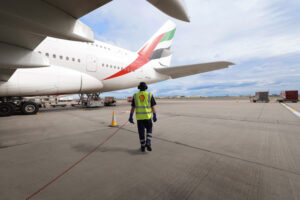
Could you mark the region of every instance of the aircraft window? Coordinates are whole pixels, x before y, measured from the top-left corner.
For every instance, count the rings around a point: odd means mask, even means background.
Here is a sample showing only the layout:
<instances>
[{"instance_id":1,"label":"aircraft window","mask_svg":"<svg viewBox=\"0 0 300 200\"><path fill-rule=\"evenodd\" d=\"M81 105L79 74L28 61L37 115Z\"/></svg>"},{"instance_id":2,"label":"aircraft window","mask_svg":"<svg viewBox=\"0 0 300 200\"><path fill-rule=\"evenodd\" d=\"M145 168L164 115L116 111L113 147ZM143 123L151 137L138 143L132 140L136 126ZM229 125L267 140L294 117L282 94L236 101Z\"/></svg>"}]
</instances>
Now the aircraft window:
<instances>
[{"instance_id":1,"label":"aircraft window","mask_svg":"<svg viewBox=\"0 0 300 200\"><path fill-rule=\"evenodd\" d=\"M72 58L72 61L75 61L75 58Z\"/></svg>"},{"instance_id":2,"label":"aircraft window","mask_svg":"<svg viewBox=\"0 0 300 200\"><path fill-rule=\"evenodd\" d=\"M49 57L49 53L44 54L48 57Z\"/></svg>"},{"instance_id":3,"label":"aircraft window","mask_svg":"<svg viewBox=\"0 0 300 200\"><path fill-rule=\"evenodd\" d=\"M116 66L114 66L114 69L116 69Z\"/></svg>"},{"instance_id":4,"label":"aircraft window","mask_svg":"<svg viewBox=\"0 0 300 200\"><path fill-rule=\"evenodd\" d=\"M120 68L121 67L118 67L118 71Z\"/></svg>"},{"instance_id":5,"label":"aircraft window","mask_svg":"<svg viewBox=\"0 0 300 200\"><path fill-rule=\"evenodd\" d=\"M59 59L63 59L63 56L62 55L58 56L61 58Z\"/></svg>"},{"instance_id":6,"label":"aircraft window","mask_svg":"<svg viewBox=\"0 0 300 200\"><path fill-rule=\"evenodd\" d=\"M96 44L96 47L98 47L98 44Z\"/></svg>"},{"instance_id":7,"label":"aircraft window","mask_svg":"<svg viewBox=\"0 0 300 200\"><path fill-rule=\"evenodd\" d=\"M39 51L37 52L40 54L43 52Z\"/></svg>"},{"instance_id":8,"label":"aircraft window","mask_svg":"<svg viewBox=\"0 0 300 200\"><path fill-rule=\"evenodd\" d=\"M80 59L78 59L79 64L80 63Z\"/></svg>"},{"instance_id":9,"label":"aircraft window","mask_svg":"<svg viewBox=\"0 0 300 200\"><path fill-rule=\"evenodd\" d=\"M102 67L104 67L104 63L102 63Z\"/></svg>"},{"instance_id":10,"label":"aircraft window","mask_svg":"<svg viewBox=\"0 0 300 200\"><path fill-rule=\"evenodd\" d=\"M106 47L103 48L106 49Z\"/></svg>"},{"instance_id":11,"label":"aircraft window","mask_svg":"<svg viewBox=\"0 0 300 200\"><path fill-rule=\"evenodd\" d=\"M108 64L106 64L106 67L108 67Z\"/></svg>"},{"instance_id":12,"label":"aircraft window","mask_svg":"<svg viewBox=\"0 0 300 200\"><path fill-rule=\"evenodd\" d=\"M69 57L66 57L66 60L69 60Z\"/></svg>"},{"instance_id":13,"label":"aircraft window","mask_svg":"<svg viewBox=\"0 0 300 200\"><path fill-rule=\"evenodd\" d=\"M110 65L110 68L112 68L112 65Z\"/></svg>"},{"instance_id":14,"label":"aircraft window","mask_svg":"<svg viewBox=\"0 0 300 200\"><path fill-rule=\"evenodd\" d=\"M56 58L56 56L57 55L53 54L53 58Z\"/></svg>"}]
</instances>

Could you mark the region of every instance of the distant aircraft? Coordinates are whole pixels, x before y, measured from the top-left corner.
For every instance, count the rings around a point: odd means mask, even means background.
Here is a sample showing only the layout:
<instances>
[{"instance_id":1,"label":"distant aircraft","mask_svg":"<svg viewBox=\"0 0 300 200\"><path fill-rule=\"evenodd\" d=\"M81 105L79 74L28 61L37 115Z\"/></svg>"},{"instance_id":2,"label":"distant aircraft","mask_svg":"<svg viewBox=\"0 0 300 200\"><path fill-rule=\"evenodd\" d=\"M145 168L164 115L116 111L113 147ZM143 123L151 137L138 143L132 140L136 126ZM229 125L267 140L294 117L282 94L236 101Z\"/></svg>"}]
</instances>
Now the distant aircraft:
<instances>
[{"instance_id":1,"label":"distant aircraft","mask_svg":"<svg viewBox=\"0 0 300 200\"><path fill-rule=\"evenodd\" d=\"M168 20L136 53L98 41L94 41L92 31L86 26L75 19L96 7L103 5L110 1L80 0L73 1L59 0L32 0L24 1L10 0L1 5L0 12L0 103L0 116L8 116L14 113L17 108L25 114L34 114L38 111L38 107L34 102L24 101L22 97L29 96L35 96L65 94L88 94L118 90L134 87L140 82L153 83L173 78L177 78L194 74L225 68L234 63L227 62L219 62L173 67L169 67L172 54L170 49L176 26L174 22ZM179 0L172 1L161 1L163 4L156 4L152 2L161 2L147 0L162 10L167 2L171 5L181 5Z\"/></svg>"}]
</instances>

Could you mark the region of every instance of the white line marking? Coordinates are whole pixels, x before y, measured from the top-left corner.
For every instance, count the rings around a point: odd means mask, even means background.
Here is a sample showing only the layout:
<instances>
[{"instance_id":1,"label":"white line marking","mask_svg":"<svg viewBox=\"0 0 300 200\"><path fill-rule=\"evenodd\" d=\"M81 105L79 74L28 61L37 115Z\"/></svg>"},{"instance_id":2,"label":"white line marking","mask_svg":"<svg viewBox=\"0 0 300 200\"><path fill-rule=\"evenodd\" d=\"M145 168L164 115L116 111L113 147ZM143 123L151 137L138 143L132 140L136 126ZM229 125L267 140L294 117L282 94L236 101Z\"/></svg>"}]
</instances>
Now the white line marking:
<instances>
[{"instance_id":1,"label":"white line marking","mask_svg":"<svg viewBox=\"0 0 300 200\"><path fill-rule=\"evenodd\" d=\"M294 109L290 107L283 103L281 103L283 106L289 110L295 115L300 118L300 113Z\"/></svg>"}]
</instances>

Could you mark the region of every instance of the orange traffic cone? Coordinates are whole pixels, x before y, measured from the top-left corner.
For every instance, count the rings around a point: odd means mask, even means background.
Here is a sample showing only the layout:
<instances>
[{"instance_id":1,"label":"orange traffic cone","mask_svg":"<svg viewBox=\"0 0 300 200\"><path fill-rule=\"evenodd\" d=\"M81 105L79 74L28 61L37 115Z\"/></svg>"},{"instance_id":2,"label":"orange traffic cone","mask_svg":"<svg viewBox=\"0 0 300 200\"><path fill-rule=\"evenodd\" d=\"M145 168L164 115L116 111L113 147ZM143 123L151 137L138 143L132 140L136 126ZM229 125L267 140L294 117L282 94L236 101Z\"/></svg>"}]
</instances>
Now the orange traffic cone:
<instances>
[{"instance_id":1,"label":"orange traffic cone","mask_svg":"<svg viewBox=\"0 0 300 200\"><path fill-rule=\"evenodd\" d=\"M110 126L111 127L117 127L118 126L117 123L115 113L115 111L113 111L112 122Z\"/></svg>"}]
</instances>

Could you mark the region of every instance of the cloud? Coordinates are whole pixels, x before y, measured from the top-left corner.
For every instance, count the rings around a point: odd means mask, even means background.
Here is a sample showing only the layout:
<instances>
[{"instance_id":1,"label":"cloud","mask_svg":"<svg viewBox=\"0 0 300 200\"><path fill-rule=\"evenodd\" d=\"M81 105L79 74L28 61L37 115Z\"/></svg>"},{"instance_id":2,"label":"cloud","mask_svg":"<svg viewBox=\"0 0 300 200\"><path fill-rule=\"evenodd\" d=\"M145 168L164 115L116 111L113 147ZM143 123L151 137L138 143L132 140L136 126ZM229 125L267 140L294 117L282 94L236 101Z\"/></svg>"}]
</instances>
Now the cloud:
<instances>
[{"instance_id":1,"label":"cloud","mask_svg":"<svg viewBox=\"0 0 300 200\"><path fill-rule=\"evenodd\" d=\"M191 18L191 23L186 23L176 20L177 28L172 47L173 57L172 65L177 65L222 60L234 61L238 66L232 68L163 82L149 86L154 92L160 95L180 94L191 95L201 94L206 95L222 95L226 93L233 94L244 94L260 90L276 90L294 87L299 90L299 62L297 58L300 54L300 16L299 11L300 1L296 0L285 1L281 0L254 0L250 1L242 0L238 1L234 0L213 1L209 0L186 0L186 5ZM80 19L95 30L97 39L134 51L140 47L169 17L162 13L145 1L137 0L115 0ZM111 94L128 96L134 90L123 90Z\"/></svg>"}]
</instances>

